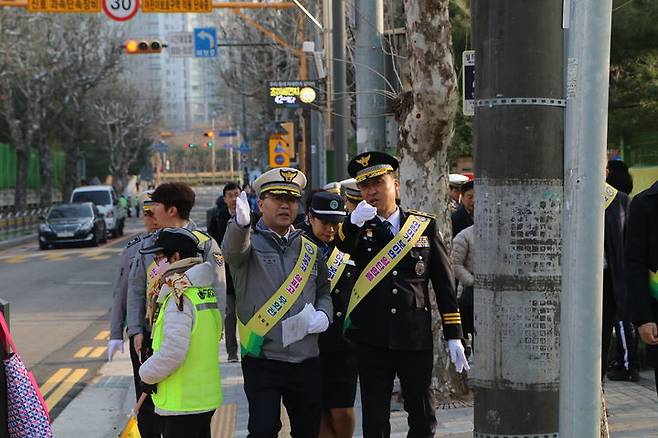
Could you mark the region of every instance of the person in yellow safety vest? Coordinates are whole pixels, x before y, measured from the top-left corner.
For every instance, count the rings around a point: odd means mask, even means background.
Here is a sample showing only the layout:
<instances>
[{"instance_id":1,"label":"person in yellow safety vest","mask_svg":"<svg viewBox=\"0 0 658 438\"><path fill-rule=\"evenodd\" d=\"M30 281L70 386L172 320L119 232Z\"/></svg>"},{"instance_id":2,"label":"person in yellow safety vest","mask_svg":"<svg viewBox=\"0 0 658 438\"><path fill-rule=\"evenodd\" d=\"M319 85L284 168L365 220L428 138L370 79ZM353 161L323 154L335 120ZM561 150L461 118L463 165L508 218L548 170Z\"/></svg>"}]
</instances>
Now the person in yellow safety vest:
<instances>
[{"instance_id":1,"label":"person in yellow safety vest","mask_svg":"<svg viewBox=\"0 0 658 438\"><path fill-rule=\"evenodd\" d=\"M153 246L140 249L141 254L154 254L159 267L157 302L159 306L153 327L152 354L141 366L139 370L143 392L150 393L158 415L163 438L211 438L210 424L213 413L222 401L219 362L219 346L221 335L221 317L212 283L213 279L213 266L200 257L197 237L185 228L164 228L158 234Z\"/></svg>"}]
</instances>

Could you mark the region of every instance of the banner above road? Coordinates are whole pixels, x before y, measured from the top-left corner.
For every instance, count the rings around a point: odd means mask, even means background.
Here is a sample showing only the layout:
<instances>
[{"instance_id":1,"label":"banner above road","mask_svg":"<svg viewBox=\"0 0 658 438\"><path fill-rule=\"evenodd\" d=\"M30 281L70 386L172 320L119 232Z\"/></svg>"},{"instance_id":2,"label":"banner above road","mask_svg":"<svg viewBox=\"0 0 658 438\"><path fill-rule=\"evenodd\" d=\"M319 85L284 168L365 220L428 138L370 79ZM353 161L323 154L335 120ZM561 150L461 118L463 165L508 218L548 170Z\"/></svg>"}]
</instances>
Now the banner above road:
<instances>
[{"instance_id":1,"label":"banner above road","mask_svg":"<svg viewBox=\"0 0 658 438\"><path fill-rule=\"evenodd\" d=\"M27 8L29 12L42 13L97 13L101 12L101 0L32 0L28 0Z\"/></svg>"},{"instance_id":2,"label":"banner above road","mask_svg":"<svg viewBox=\"0 0 658 438\"><path fill-rule=\"evenodd\" d=\"M141 10L145 13L207 13L212 12L212 0L143 0Z\"/></svg>"},{"instance_id":3,"label":"banner above road","mask_svg":"<svg viewBox=\"0 0 658 438\"><path fill-rule=\"evenodd\" d=\"M317 81L299 80L295 81L268 81L268 105L275 108L308 108L313 106L317 99L318 91L318 86Z\"/></svg>"}]
</instances>

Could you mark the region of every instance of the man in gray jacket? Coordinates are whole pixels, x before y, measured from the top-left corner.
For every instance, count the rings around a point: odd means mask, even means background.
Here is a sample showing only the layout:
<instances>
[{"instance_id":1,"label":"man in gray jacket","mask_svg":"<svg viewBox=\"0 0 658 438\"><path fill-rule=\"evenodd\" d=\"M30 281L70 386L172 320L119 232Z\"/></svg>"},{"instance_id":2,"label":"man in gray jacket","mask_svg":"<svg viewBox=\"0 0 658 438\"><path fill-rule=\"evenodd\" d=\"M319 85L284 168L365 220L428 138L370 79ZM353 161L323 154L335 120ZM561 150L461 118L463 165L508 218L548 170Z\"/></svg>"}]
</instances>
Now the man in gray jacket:
<instances>
[{"instance_id":1,"label":"man in gray jacket","mask_svg":"<svg viewBox=\"0 0 658 438\"><path fill-rule=\"evenodd\" d=\"M298 201L306 184L306 178L300 171L290 168L278 168L266 172L253 183L259 197L258 205L263 217L252 229L247 195L243 191L237 201L235 218L229 222L222 246L235 286L245 392L249 403L249 438L275 438L280 430L280 404L282 398L291 422L292 437L314 438L318 436L321 416L321 380L318 343L318 334L327 330L332 313L332 303L329 294L328 272L324 258L316 246L292 225L298 211Z\"/></svg>"}]
</instances>

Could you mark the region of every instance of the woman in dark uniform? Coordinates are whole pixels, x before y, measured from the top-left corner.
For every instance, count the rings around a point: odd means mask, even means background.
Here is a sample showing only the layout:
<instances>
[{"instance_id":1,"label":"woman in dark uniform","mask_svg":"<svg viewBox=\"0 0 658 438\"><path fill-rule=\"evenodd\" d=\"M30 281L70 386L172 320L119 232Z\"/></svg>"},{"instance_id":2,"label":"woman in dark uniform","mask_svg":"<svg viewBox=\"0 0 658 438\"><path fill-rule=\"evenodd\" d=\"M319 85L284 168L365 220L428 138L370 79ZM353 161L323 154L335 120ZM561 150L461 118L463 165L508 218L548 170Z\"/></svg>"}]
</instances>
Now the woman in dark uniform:
<instances>
[{"instance_id":1,"label":"woman in dark uniform","mask_svg":"<svg viewBox=\"0 0 658 438\"><path fill-rule=\"evenodd\" d=\"M353 436L355 425L354 405L357 379L357 367L352 345L343 335L343 322L355 276L354 271L354 263L344 254L335 249L334 241L339 225L346 216L343 199L339 195L323 191L312 193L307 205L307 223L304 227L307 237L316 243L327 261L332 288L331 295L334 309L333 322L326 332L322 333L319 338L320 358L322 372L323 410L320 434L320 438L349 438Z\"/></svg>"}]
</instances>

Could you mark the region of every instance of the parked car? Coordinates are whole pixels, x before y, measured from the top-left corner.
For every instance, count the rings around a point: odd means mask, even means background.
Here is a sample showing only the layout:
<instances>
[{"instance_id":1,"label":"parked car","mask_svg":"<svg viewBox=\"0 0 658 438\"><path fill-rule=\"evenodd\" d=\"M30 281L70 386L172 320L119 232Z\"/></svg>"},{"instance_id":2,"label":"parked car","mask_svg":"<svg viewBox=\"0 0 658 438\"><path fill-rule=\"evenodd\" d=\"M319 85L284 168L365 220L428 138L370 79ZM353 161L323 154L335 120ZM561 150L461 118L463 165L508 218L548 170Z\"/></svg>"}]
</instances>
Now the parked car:
<instances>
[{"instance_id":1,"label":"parked car","mask_svg":"<svg viewBox=\"0 0 658 438\"><path fill-rule=\"evenodd\" d=\"M113 237L122 236L126 218L126 212L125 208L120 207L118 197L113 187L109 185L80 186L72 191L70 199L70 203L88 202L92 202L104 216L107 230Z\"/></svg>"},{"instance_id":2,"label":"parked car","mask_svg":"<svg viewBox=\"0 0 658 438\"><path fill-rule=\"evenodd\" d=\"M89 202L70 204L61 204L53 206L42 220L38 231L39 249L47 249L50 245L80 243L96 246L100 243L107 241L106 225L103 216L95 205Z\"/></svg>"}]
</instances>

